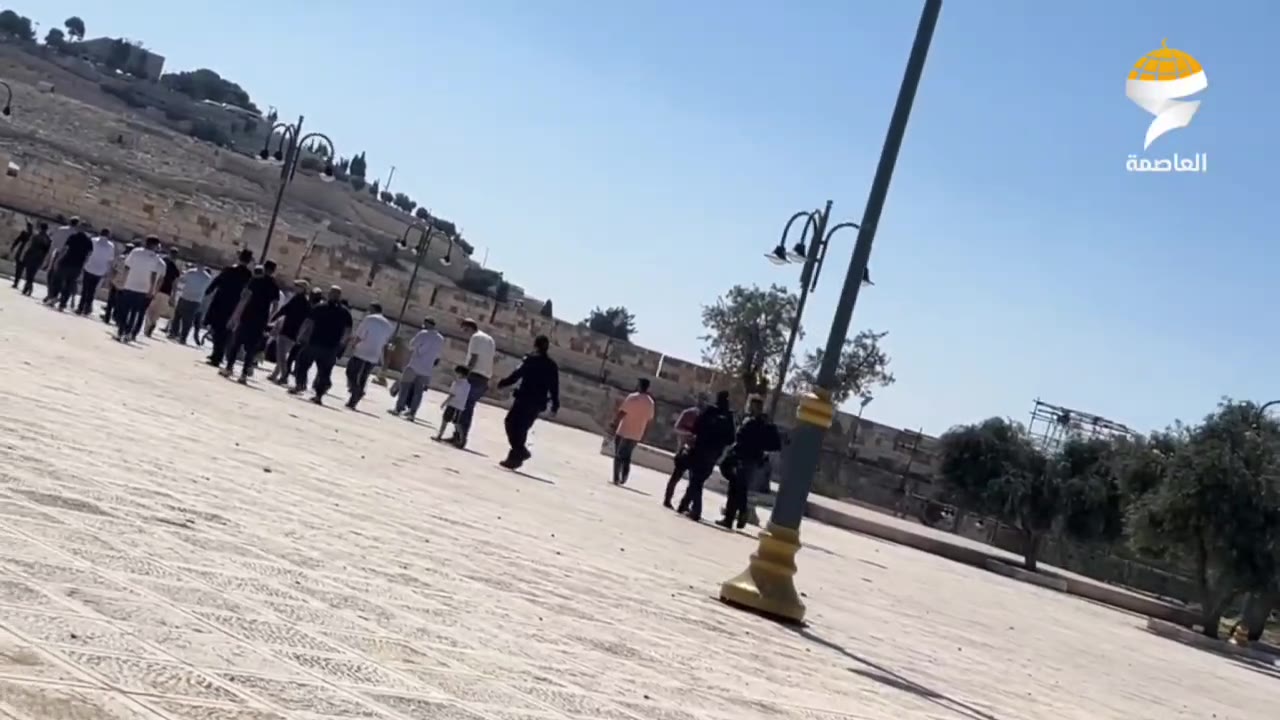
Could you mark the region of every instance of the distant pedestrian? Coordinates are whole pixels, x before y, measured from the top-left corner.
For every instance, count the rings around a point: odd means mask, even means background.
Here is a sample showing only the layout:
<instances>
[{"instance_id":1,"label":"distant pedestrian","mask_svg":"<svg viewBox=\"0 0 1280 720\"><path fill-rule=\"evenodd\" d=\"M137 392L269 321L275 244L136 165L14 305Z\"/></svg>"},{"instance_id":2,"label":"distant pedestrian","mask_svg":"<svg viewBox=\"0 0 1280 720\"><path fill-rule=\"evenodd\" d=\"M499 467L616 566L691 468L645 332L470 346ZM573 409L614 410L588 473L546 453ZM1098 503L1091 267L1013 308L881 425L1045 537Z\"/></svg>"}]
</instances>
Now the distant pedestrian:
<instances>
[{"instance_id":1,"label":"distant pedestrian","mask_svg":"<svg viewBox=\"0 0 1280 720\"><path fill-rule=\"evenodd\" d=\"M347 362L346 373L349 399L345 407L354 410L365 394L368 381L373 370L383 363L387 345L395 331L395 327L383 314L382 306L375 302L370 304L369 311L356 328L351 339L353 344L352 355Z\"/></svg>"},{"instance_id":2,"label":"distant pedestrian","mask_svg":"<svg viewBox=\"0 0 1280 720\"><path fill-rule=\"evenodd\" d=\"M104 323L110 324L115 321L117 315L115 311L117 298L127 275L124 263L129 254L137 247L137 243L129 243L121 251L117 253L113 262L108 285L108 293L101 318Z\"/></svg>"},{"instance_id":3,"label":"distant pedestrian","mask_svg":"<svg viewBox=\"0 0 1280 720\"><path fill-rule=\"evenodd\" d=\"M313 385L314 395L311 400L316 405L322 404L324 396L332 386L331 374L340 351L349 337L353 323L350 311L343 305L341 288L335 286L330 288L326 300L313 308L299 333L299 343L302 347L294 367L295 386L289 390L290 394L300 394L305 391L311 366L316 366L316 377Z\"/></svg>"},{"instance_id":4,"label":"distant pedestrian","mask_svg":"<svg viewBox=\"0 0 1280 720\"><path fill-rule=\"evenodd\" d=\"M252 271L249 266L253 259L252 251L245 249L238 254L236 263L225 268L214 277L205 293L209 303L203 317L201 325L208 327L208 335L211 341L211 353L207 361L210 366L221 367L230 339L228 323L240 300L244 289L252 277Z\"/></svg>"},{"instance_id":5,"label":"distant pedestrian","mask_svg":"<svg viewBox=\"0 0 1280 720\"><path fill-rule=\"evenodd\" d=\"M85 264L93 250L93 242L83 225L77 224L62 244L55 257L50 259L48 280L50 291L49 296L45 299L44 304L51 307L56 306L59 311L65 311L78 284Z\"/></svg>"},{"instance_id":6,"label":"distant pedestrian","mask_svg":"<svg viewBox=\"0 0 1280 720\"><path fill-rule=\"evenodd\" d=\"M21 290L22 294L28 296L32 294L36 275L43 265L51 246L51 240L48 230L48 224L41 221L36 232L29 238L17 260L17 267L15 272L14 287L18 287L18 280L22 279L23 283Z\"/></svg>"},{"instance_id":7,"label":"distant pedestrian","mask_svg":"<svg viewBox=\"0 0 1280 720\"><path fill-rule=\"evenodd\" d=\"M677 508L677 512L684 513L691 519L696 521L701 519L703 487L705 482L711 475L727 447L734 441L735 433L734 419L730 404L730 394L726 391L720 391L716 397L714 405L705 408L699 415L694 424L689 463L690 479L684 495Z\"/></svg>"},{"instance_id":8,"label":"distant pedestrian","mask_svg":"<svg viewBox=\"0 0 1280 720\"><path fill-rule=\"evenodd\" d=\"M51 242L45 267L46 273L46 296L43 302L47 305L52 305L61 293L63 276L57 272L57 268L55 264L59 259L63 248L70 237L81 231L79 218L73 217L67 224L59 226L50 233Z\"/></svg>"},{"instance_id":9,"label":"distant pedestrian","mask_svg":"<svg viewBox=\"0 0 1280 720\"><path fill-rule=\"evenodd\" d=\"M11 244L8 255L16 264L21 256L25 247L35 233L35 229L32 222L27 221L24 228L15 238ZM15 280L14 286L16 289L17 285Z\"/></svg>"},{"instance_id":10,"label":"distant pedestrian","mask_svg":"<svg viewBox=\"0 0 1280 720\"><path fill-rule=\"evenodd\" d=\"M170 309L174 303L173 296L177 280L182 275L182 270L179 264L179 252L176 247L172 247L160 257L163 264L162 276L156 291L148 305L145 315L145 336L151 337L160 319L166 311Z\"/></svg>"},{"instance_id":11,"label":"distant pedestrian","mask_svg":"<svg viewBox=\"0 0 1280 720\"><path fill-rule=\"evenodd\" d=\"M92 240L92 250L84 265L80 286L80 300L75 312L79 315L86 316L92 315L94 299L102 281L110 275L116 258L117 250L109 229L103 228Z\"/></svg>"},{"instance_id":12,"label":"distant pedestrian","mask_svg":"<svg viewBox=\"0 0 1280 720\"><path fill-rule=\"evenodd\" d=\"M254 274L243 290L242 295L228 322L228 329L233 333L231 342L225 358L226 365L220 373L225 377L232 377L236 360L243 352L243 361L238 382L245 385L253 370L257 355L263 346L268 325L276 310L280 297L280 288L275 278L276 264L268 259Z\"/></svg>"},{"instance_id":13,"label":"distant pedestrian","mask_svg":"<svg viewBox=\"0 0 1280 720\"><path fill-rule=\"evenodd\" d=\"M164 272L164 265L157 252L160 246L160 240L153 236L145 240L143 247L136 248L124 259L125 277L116 299L117 341L124 342L136 340L146 307L158 288Z\"/></svg>"},{"instance_id":14,"label":"distant pedestrian","mask_svg":"<svg viewBox=\"0 0 1280 720\"><path fill-rule=\"evenodd\" d=\"M616 412L613 423L614 449L612 481L615 485L624 485L629 478L634 449L641 441L656 412L656 403L649 393L650 381L644 377L637 381L636 391L628 395L623 401Z\"/></svg>"},{"instance_id":15,"label":"distant pedestrian","mask_svg":"<svg viewBox=\"0 0 1280 720\"><path fill-rule=\"evenodd\" d=\"M674 427L677 443L676 452L673 461L674 467L666 486L664 494L663 505L668 508L672 508L672 501L675 490L679 482L688 471L690 464L690 452L692 445L694 427L698 416L706 406L707 400L705 393L699 393L693 406L687 408L679 414Z\"/></svg>"},{"instance_id":16,"label":"distant pedestrian","mask_svg":"<svg viewBox=\"0 0 1280 720\"><path fill-rule=\"evenodd\" d=\"M201 304L212 281L212 275L208 267L192 265L179 278L176 284L177 298L173 315L167 329L167 337L182 344L186 343L191 331L197 327Z\"/></svg>"},{"instance_id":17,"label":"distant pedestrian","mask_svg":"<svg viewBox=\"0 0 1280 720\"><path fill-rule=\"evenodd\" d=\"M465 409L471 392L468 377L468 368L464 365L458 365L455 369L455 377L442 404L443 414L435 440L442 440L447 429L452 424L457 432L457 423Z\"/></svg>"},{"instance_id":18,"label":"distant pedestrian","mask_svg":"<svg viewBox=\"0 0 1280 720\"><path fill-rule=\"evenodd\" d=\"M496 345L492 337L479 329L478 324L475 320L469 318L462 321L462 329L469 337L466 362L470 392L465 409L455 426L455 432L450 441L458 448L464 448L468 440L476 405L486 393L493 373L496 350Z\"/></svg>"},{"instance_id":19,"label":"distant pedestrian","mask_svg":"<svg viewBox=\"0 0 1280 720\"><path fill-rule=\"evenodd\" d=\"M402 415L407 420L411 421L415 419L445 345L445 337L435 329L435 320L428 318L424 320L423 327L411 340L409 346L409 356L397 386L395 407L387 411L395 415Z\"/></svg>"},{"instance_id":20,"label":"distant pedestrian","mask_svg":"<svg viewBox=\"0 0 1280 720\"><path fill-rule=\"evenodd\" d=\"M763 399L757 396L749 399L746 417L737 430L734 442L721 465L722 472L729 484L728 497L723 518L715 523L728 529L736 523L738 528L745 528L749 518L749 493L756 484L760 473L765 469L768 453L778 452L781 448L781 441L779 432L765 411Z\"/></svg>"},{"instance_id":21,"label":"distant pedestrian","mask_svg":"<svg viewBox=\"0 0 1280 720\"><path fill-rule=\"evenodd\" d=\"M296 280L294 292L286 302L273 314L272 321L276 327L273 362L275 367L267 380L280 385L287 384L290 374L290 363L300 330L311 310L312 303L308 295L309 283L305 280Z\"/></svg>"},{"instance_id":22,"label":"distant pedestrian","mask_svg":"<svg viewBox=\"0 0 1280 720\"><path fill-rule=\"evenodd\" d=\"M501 389L519 383L514 393L514 401L505 418L504 423L510 448L507 456L499 465L514 471L532 457L527 445L529 431L539 415L550 407L550 413L553 417L560 408L558 365L548 355L550 343L548 336L540 335L535 338L533 352L525 357L519 367L511 374L497 383Z\"/></svg>"}]
</instances>

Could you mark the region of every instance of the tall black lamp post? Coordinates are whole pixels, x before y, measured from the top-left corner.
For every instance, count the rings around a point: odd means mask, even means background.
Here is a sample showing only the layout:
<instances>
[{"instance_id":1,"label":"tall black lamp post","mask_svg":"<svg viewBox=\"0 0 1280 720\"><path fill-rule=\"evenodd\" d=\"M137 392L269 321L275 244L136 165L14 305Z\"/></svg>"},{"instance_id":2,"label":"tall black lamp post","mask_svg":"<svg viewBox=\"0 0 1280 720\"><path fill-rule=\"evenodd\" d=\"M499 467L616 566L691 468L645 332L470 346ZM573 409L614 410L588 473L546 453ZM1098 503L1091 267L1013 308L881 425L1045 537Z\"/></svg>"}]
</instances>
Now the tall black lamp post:
<instances>
[{"instance_id":1,"label":"tall black lamp post","mask_svg":"<svg viewBox=\"0 0 1280 720\"><path fill-rule=\"evenodd\" d=\"M325 181L332 181L334 177L333 159L336 155L334 145L326 135L319 133L301 134L304 117L300 116L296 124L277 123L269 130L263 148L259 154L259 159L265 162L277 162L281 164L280 179L260 258L261 262L267 259L274 229L278 219L286 188L296 175L299 163L307 142L313 140L322 141L327 147L328 151L321 179ZM278 129L280 133L280 139L274 154L269 149Z\"/></svg>"},{"instance_id":2,"label":"tall black lamp post","mask_svg":"<svg viewBox=\"0 0 1280 720\"><path fill-rule=\"evenodd\" d=\"M828 229L832 202L828 201L821 210L796 212L786 223L778 246L765 257L775 264L784 265L796 262L803 263L800 279L801 286L797 305L776 380L772 392L768 411L771 418L775 416L790 366L796 341L802 325L802 318L809 293L816 288L817 283L831 237L841 229L849 228L858 229L858 223L844 222ZM787 241L789 234L796 222L803 218L804 226L799 240L789 251ZM864 269L864 282L870 284L869 271ZM808 242L812 232L812 242Z\"/></svg>"},{"instance_id":3,"label":"tall black lamp post","mask_svg":"<svg viewBox=\"0 0 1280 720\"><path fill-rule=\"evenodd\" d=\"M759 544L745 571L721 584L720 597L725 603L755 611L785 622L802 623L806 611L794 584L795 556L800 548L799 527L817 467L823 439L833 422L835 411L831 398L838 363L867 265L916 93L943 0L926 0L870 192L815 386L800 401L784 474L768 525L759 535Z\"/></svg>"},{"instance_id":4,"label":"tall black lamp post","mask_svg":"<svg viewBox=\"0 0 1280 720\"><path fill-rule=\"evenodd\" d=\"M415 263L396 321L393 337L397 337L415 287L421 265L427 256L432 242L435 238L435 218L428 214L423 223L415 223L407 228L404 235L398 243L400 247L407 247L409 235L414 228L419 230L419 237L415 252ZM443 235L449 244L445 256L440 259L440 263L447 266L451 264L454 239L453 235Z\"/></svg>"}]
</instances>

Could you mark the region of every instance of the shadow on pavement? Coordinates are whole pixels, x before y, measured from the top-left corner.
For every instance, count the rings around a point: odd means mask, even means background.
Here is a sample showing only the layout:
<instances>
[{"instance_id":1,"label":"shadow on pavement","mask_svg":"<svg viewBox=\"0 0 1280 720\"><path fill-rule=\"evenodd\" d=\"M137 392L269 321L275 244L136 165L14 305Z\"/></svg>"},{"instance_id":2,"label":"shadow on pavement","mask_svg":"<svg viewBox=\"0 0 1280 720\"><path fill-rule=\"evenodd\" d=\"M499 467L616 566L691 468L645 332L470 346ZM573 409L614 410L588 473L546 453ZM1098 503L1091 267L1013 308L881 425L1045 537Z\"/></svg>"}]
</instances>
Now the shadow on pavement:
<instances>
[{"instance_id":1,"label":"shadow on pavement","mask_svg":"<svg viewBox=\"0 0 1280 720\"><path fill-rule=\"evenodd\" d=\"M801 637L835 651L864 666L864 668L847 668L854 674L916 696L949 711L967 720L999 720L997 717L938 691L915 682L892 670L860 656L832 641L823 638L804 628L789 628Z\"/></svg>"},{"instance_id":2,"label":"shadow on pavement","mask_svg":"<svg viewBox=\"0 0 1280 720\"><path fill-rule=\"evenodd\" d=\"M525 478L547 484L556 485L554 481L533 475L520 470L515 470L511 473Z\"/></svg>"}]
</instances>

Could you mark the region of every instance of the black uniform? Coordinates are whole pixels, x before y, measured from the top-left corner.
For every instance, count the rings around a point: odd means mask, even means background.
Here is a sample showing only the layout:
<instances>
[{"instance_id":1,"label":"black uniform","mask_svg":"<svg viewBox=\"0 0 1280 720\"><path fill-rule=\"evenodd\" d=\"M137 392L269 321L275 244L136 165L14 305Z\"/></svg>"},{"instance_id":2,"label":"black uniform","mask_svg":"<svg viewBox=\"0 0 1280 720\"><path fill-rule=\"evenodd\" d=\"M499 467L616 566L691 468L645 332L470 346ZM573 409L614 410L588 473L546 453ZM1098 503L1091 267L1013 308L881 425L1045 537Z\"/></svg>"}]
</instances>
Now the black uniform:
<instances>
[{"instance_id":1,"label":"black uniform","mask_svg":"<svg viewBox=\"0 0 1280 720\"><path fill-rule=\"evenodd\" d=\"M50 251L52 243L50 236L45 231L38 231L26 243L17 262L14 287L17 287L19 277L23 280L22 294L30 296L32 294L35 277Z\"/></svg>"},{"instance_id":2,"label":"black uniform","mask_svg":"<svg viewBox=\"0 0 1280 720\"><path fill-rule=\"evenodd\" d=\"M206 296L213 293L213 297L204 316L203 322L208 326L212 344L212 352L208 362L212 365L221 365L230 339L230 334L227 324L241 297L242 292L252 277L252 272L244 263L225 267L212 281L206 291Z\"/></svg>"},{"instance_id":3,"label":"black uniform","mask_svg":"<svg viewBox=\"0 0 1280 720\"><path fill-rule=\"evenodd\" d=\"M514 402L507 414L504 423L510 447L509 454L502 464L511 469L515 469L532 456L527 447L528 433L538 416L546 409L549 401L552 412L558 412L560 406L558 368L557 364L544 353L534 353L526 356L519 367L510 375L499 382L498 387L505 388L519 382L519 386L514 393Z\"/></svg>"},{"instance_id":4,"label":"black uniform","mask_svg":"<svg viewBox=\"0 0 1280 720\"><path fill-rule=\"evenodd\" d=\"M312 365L316 365L317 373L313 387L316 402L320 400L332 385L331 374L341 350L342 344L353 324L353 319L349 310L340 302L327 301L313 308L308 318L311 327L305 345L295 363L295 385L292 392L301 393L306 387L309 372Z\"/></svg>"},{"instance_id":5,"label":"black uniform","mask_svg":"<svg viewBox=\"0 0 1280 720\"><path fill-rule=\"evenodd\" d=\"M747 518L747 507L750 488L762 470L766 468L767 453L780 451L781 439L777 429L767 415L756 415L746 419L738 429L734 443L721 466L722 472L729 482L728 499L724 516L719 524L729 528L736 518L739 527L745 527Z\"/></svg>"},{"instance_id":6,"label":"black uniform","mask_svg":"<svg viewBox=\"0 0 1280 720\"><path fill-rule=\"evenodd\" d=\"M697 520L701 517L703 485L710 476L724 451L734 440L734 415L726 406L713 406L704 409L695 422L693 430L693 439L688 456L690 479L684 495L677 508L679 512L688 514L691 519Z\"/></svg>"}]
</instances>

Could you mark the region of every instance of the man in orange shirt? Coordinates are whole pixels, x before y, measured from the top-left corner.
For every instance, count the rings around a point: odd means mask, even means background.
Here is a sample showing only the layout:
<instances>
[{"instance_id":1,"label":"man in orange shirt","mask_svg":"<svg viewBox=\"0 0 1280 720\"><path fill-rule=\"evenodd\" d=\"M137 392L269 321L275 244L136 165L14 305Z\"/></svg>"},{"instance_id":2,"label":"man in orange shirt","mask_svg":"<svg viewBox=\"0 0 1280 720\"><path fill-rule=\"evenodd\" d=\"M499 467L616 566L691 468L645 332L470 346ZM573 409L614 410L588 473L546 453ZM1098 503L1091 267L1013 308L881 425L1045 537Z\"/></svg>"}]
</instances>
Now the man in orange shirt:
<instances>
[{"instance_id":1,"label":"man in orange shirt","mask_svg":"<svg viewBox=\"0 0 1280 720\"><path fill-rule=\"evenodd\" d=\"M613 482L616 486L625 484L629 476L632 454L637 444L641 441L648 426L655 416L656 404L649 392L650 381L642 378L637 382L637 390L623 400L614 418L614 447Z\"/></svg>"}]
</instances>

